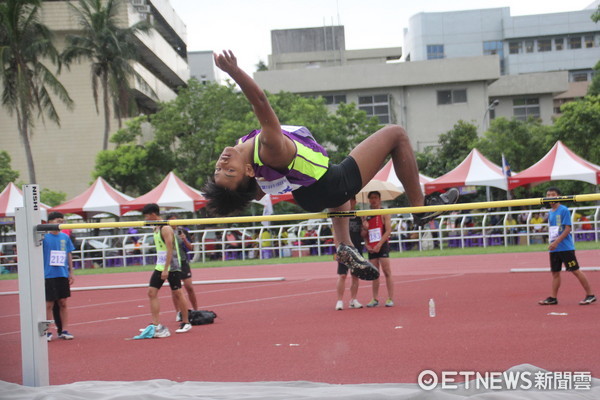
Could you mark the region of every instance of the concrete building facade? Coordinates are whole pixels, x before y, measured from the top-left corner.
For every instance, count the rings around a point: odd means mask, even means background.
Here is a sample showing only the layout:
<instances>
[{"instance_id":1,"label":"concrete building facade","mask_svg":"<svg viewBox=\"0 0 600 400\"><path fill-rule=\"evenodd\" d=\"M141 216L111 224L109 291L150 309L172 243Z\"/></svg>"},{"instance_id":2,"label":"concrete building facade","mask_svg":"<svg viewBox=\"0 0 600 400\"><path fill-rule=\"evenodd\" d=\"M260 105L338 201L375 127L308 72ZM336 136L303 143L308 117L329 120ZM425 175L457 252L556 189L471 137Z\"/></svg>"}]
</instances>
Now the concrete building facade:
<instances>
[{"instance_id":1,"label":"concrete building facade","mask_svg":"<svg viewBox=\"0 0 600 400\"><path fill-rule=\"evenodd\" d=\"M600 28L589 18L595 9L593 5L585 10L554 14L511 17L509 8L502 8L436 13L419 13L412 17L405 32L405 47L362 50L345 50L343 27L308 28L272 32L273 53L269 58L269 71L257 72L254 76L261 86L272 92L287 91L309 96L321 95L333 107L341 101L355 103L369 115L377 116L382 123L395 123L406 127L416 151L436 144L439 134L446 132L459 120L476 123L482 132L486 130L491 119L497 116L521 119L535 117L550 125L561 103L585 95L595 63L600 59ZM551 51L547 50L548 39L551 44Z\"/></svg>"},{"instance_id":2,"label":"concrete building facade","mask_svg":"<svg viewBox=\"0 0 600 400\"><path fill-rule=\"evenodd\" d=\"M70 69L64 69L57 77L67 89L75 104L74 110L68 110L60 101L54 100L61 120L60 127L49 121L36 120L31 139L32 150L34 157L38 184L43 188L65 192L68 199L80 193L90 185L97 154L101 149L104 129L104 118L101 105L97 114L92 93L89 61L72 64ZM142 19L151 19L155 28L148 34L137 37L142 62L134 64L135 71L139 72L155 93L155 97L136 82L131 82L140 112L154 112L158 101L167 101L175 98L179 87L184 86L189 78L186 43L186 28L167 0L130 0L120 9L119 16L123 24L132 24ZM67 35L79 31L78 21L66 1L45 1L42 10L42 21L53 31L59 51L64 48ZM29 178L24 148L18 132L16 119L10 117L5 109L0 108L0 149L7 151L12 157L11 167L20 172L20 180L27 183ZM111 119L111 133L118 129L117 119Z\"/></svg>"},{"instance_id":3,"label":"concrete building facade","mask_svg":"<svg viewBox=\"0 0 600 400\"><path fill-rule=\"evenodd\" d=\"M205 84L209 82L219 82L221 78L220 70L214 65L213 52L211 49L206 51L190 51L187 56L190 72L190 77L196 79L201 83Z\"/></svg>"}]
</instances>

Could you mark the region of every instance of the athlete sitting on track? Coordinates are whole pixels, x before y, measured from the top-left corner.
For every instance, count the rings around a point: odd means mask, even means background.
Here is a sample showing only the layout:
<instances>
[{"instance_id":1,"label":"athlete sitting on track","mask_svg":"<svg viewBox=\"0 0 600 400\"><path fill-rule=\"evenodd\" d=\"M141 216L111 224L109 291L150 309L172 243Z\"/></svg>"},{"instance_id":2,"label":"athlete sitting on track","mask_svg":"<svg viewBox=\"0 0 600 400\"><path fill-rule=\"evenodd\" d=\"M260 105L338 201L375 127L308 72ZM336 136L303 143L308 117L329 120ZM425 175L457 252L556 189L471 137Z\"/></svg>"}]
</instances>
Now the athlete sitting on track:
<instances>
[{"instance_id":1,"label":"athlete sitting on track","mask_svg":"<svg viewBox=\"0 0 600 400\"><path fill-rule=\"evenodd\" d=\"M424 199L419 183L418 169L409 139L403 128L395 125L387 125L373 134L361 143L338 165L330 165L327 153L323 147L317 143L307 128L296 126L282 126L263 91L251 77L238 67L236 58L230 50L214 56L216 65L230 76L239 86L251 104L261 127L238 140L234 147L225 147L217 162L213 177L204 188L205 196L209 201L207 206L210 212L219 215L229 215L242 211L252 200L262 198L265 193L282 194L291 191L297 204L307 211L318 212L326 208L332 211L350 211L350 201L373 177L391 154L396 173L404 188L410 202L414 206L450 204L458 201L458 192L455 188L445 194ZM362 257L351 244L349 233L349 219L336 217L333 221L334 239L337 249L338 260L351 268L354 275L367 280L378 279L379 273L376 268ZM415 221L421 225L442 213L440 212L413 214Z\"/></svg>"}]
</instances>

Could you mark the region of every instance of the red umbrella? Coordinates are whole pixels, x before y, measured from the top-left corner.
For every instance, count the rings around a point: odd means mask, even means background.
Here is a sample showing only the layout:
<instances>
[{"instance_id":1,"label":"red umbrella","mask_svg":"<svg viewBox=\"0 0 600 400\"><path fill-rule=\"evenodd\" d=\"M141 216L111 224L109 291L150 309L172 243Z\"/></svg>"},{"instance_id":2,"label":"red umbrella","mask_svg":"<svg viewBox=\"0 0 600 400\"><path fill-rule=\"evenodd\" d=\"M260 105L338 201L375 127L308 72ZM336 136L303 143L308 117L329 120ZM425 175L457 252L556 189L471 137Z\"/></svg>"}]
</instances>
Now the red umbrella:
<instances>
[{"instance_id":1,"label":"red umbrella","mask_svg":"<svg viewBox=\"0 0 600 400\"><path fill-rule=\"evenodd\" d=\"M199 209L205 206L207 201L199 191L186 184L171 171L157 187L145 194L128 202L121 206L121 211L124 212L142 209L146 204L155 203L164 208L176 208L191 212Z\"/></svg>"},{"instance_id":2,"label":"red umbrella","mask_svg":"<svg viewBox=\"0 0 600 400\"><path fill-rule=\"evenodd\" d=\"M102 178L98 177L92 185L82 193L74 198L62 204L52 208L51 211L58 211L64 213L71 213L78 214L85 218L89 218L96 214L103 213L108 213L119 216L123 215L120 206L133 199L133 198L116 190L111 186Z\"/></svg>"}]
</instances>

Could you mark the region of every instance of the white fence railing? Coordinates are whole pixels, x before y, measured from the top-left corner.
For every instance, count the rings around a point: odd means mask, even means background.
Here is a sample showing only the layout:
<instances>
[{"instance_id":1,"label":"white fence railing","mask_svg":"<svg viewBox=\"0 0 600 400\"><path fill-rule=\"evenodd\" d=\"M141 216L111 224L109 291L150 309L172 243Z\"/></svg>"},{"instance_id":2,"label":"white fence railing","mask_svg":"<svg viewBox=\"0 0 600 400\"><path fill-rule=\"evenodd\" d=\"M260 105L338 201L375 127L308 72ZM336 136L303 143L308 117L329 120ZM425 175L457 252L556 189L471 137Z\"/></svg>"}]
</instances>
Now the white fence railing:
<instances>
[{"instance_id":1,"label":"white fence railing","mask_svg":"<svg viewBox=\"0 0 600 400\"><path fill-rule=\"evenodd\" d=\"M534 218L537 213L545 220L547 209L445 215L435 220L422 229L412 229L412 217L392 217L393 231L389 241L392 251L406 251L455 248L521 245L527 245L547 242L547 222L540 222ZM297 224L197 229L190 230L194 249L187 254L193 262L203 262L211 260L261 259L334 254L334 249L331 222L327 220L310 220ZM152 234L148 228L147 232L131 234L109 234L109 230L100 232L101 236L91 236L85 231L77 231L76 249L73 253L76 268L91 268L153 264L155 260L155 251ZM574 241L600 241L600 207L571 207ZM13 246L15 242L0 243L0 269L3 273L16 271L17 265ZM577 215L585 215L589 221L578 219ZM512 217L516 224L507 224Z\"/></svg>"}]
</instances>

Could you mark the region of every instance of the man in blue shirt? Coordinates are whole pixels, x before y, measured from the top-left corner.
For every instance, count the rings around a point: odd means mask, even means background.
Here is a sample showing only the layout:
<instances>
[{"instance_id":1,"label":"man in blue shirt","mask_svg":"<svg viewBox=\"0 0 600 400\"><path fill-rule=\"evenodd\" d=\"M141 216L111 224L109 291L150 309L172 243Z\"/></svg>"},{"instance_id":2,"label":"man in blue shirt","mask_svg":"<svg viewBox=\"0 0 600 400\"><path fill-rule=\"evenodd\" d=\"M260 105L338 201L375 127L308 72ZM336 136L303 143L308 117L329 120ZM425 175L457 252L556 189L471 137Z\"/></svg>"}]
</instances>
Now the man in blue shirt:
<instances>
[{"instance_id":1,"label":"man in blue shirt","mask_svg":"<svg viewBox=\"0 0 600 400\"><path fill-rule=\"evenodd\" d=\"M47 319L52 320L52 309L56 301L59 306L60 319L62 323L62 330L58 335L59 338L70 340L75 337L67 331L68 323L68 319L67 300L70 295L70 285L74 284L73 271L72 252L74 249L73 243L68 235L57 230L48 233L44 236L43 245L45 288ZM48 216L48 222L51 224L59 224L64 223L64 217L62 213L56 212L51 212ZM47 336L48 341L52 341L52 333L48 331Z\"/></svg>"},{"instance_id":2,"label":"man in blue shirt","mask_svg":"<svg viewBox=\"0 0 600 400\"><path fill-rule=\"evenodd\" d=\"M579 303L581 305L588 305L596 301L596 297L592 292L588 281L585 275L580 269L578 262L575 255L575 248L573 238L571 234L572 226L570 213L567 207L557 202L550 202L551 209L548 217L549 227L549 238L550 262L553 279L552 282L552 295L544 300L539 301L539 305L554 305L558 304L557 295L561 282L560 272L564 263L567 271L571 272L579 281L586 293L586 298ZM560 196L561 192L558 188L552 187L547 190L546 197L551 198Z\"/></svg>"}]
</instances>

